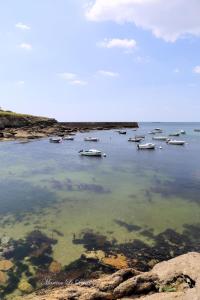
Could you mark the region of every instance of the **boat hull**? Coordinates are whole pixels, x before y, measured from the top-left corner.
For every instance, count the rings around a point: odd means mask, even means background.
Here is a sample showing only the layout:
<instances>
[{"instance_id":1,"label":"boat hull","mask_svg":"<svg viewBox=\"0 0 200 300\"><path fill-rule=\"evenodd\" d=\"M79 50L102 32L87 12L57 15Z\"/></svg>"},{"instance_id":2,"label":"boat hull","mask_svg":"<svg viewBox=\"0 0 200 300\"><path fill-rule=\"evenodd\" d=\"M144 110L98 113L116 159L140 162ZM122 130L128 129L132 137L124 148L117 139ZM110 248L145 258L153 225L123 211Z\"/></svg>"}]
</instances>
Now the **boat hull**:
<instances>
[{"instance_id":1,"label":"boat hull","mask_svg":"<svg viewBox=\"0 0 200 300\"><path fill-rule=\"evenodd\" d=\"M99 154L85 153L80 153L81 156L96 157L101 157L102 155L103 154Z\"/></svg>"},{"instance_id":2,"label":"boat hull","mask_svg":"<svg viewBox=\"0 0 200 300\"><path fill-rule=\"evenodd\" d=\"M178 145L182 146L185 145L185 141L168 141L167 143L170 145Z\"/></svg>"},{"instance_id":3,"label":"boat hull","mask_svg":"<svg viewBox=\"0 0 200 300\"><path fill-rule=\"evenodd\" d=\"M159 137L157 136L156 138L156 136L151 139L161 141L165 141L169 138L167 137Z\"/></svg>"},{"instance_id":4,"label":"boat hull","mask_svg":"<svg viewBox=\"0 0 200 300\"><path fill-rule=\"evenodd\" d=\"M146 144L140 145L138 144L137 146L138 150L154 150L155 148L155 144Z\"/></svg>"}]
</instances>

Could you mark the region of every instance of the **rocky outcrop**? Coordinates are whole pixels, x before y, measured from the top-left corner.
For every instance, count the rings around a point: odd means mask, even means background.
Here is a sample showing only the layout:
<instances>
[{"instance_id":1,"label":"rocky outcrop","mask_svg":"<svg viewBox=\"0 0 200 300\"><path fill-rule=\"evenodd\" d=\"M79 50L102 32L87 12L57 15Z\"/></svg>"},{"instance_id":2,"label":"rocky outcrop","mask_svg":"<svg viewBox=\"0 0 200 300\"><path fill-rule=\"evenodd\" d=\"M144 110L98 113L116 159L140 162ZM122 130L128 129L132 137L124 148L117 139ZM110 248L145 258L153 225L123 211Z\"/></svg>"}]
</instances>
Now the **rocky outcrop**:
<instances>
[{"instance_id":1,"label":"rocky outcrop","mask_svg":"<svg viewBox=\"0 0 200 300\"><path fill-rule=\"evenodd\" d=\"M34 116L28 115L18 114L11 112L0 111L0 140L6 140L25 139L29 140L47 137L52 136L58 136L62 137L71 133L72 132L76 132L78 131L83 132L91 130L105 130L121 128L137 128L138 124L135 122L68 122L70 123L62 122L58 122L54 119Z\"/></svg>"},{"instance_id":2,"label":"rocky outcrop","mask_svg":"<svg viewBox=\"0 0 200 300\"><path fill-rule=\"evenodd\" d=\"M12 112L0 111L0 130L2 130L6 128L18 128L26 126L36 126L34 125L40 126L42 125L49 126L54 124L58 122L54 119L47 118L21 114L14 113Z\"/></svg>"},{"instance_id":3,"label":"rocky outcrop","mask_svg":"<svg viewBox=\"0 0 200 300\"><path fill-rule=\"evenodd\" d=\"M60 299L71 300L105 300L107 299L112 300L121 299L126 300L130 299L151 300L200 300L200 253L190 252L192 253L185 254L165 262L161 262L154 266L152 270L148 272L140 272L133 269L123 269L111 275L106 275L94 280L74 283L68 284L70 283L65 282L62 287L52 288L55 283L51 282L47 282L47 286L46 288L28 296L20 298L26 300L56 300Z\"/></svg>"},{"instance_id":4,"label":"rocky outcrop","mask_svg":"<svg viewBox=\"0 0 200 300\"><path fill-rule=\"evenodd\" d=\"M94 129L98 130L107 129L128 128L138 128L138 123L136 122L62 122L59 124L61 124L66 127L73 129L76 128L88 130Z\"/></svg>"}]
</instances>

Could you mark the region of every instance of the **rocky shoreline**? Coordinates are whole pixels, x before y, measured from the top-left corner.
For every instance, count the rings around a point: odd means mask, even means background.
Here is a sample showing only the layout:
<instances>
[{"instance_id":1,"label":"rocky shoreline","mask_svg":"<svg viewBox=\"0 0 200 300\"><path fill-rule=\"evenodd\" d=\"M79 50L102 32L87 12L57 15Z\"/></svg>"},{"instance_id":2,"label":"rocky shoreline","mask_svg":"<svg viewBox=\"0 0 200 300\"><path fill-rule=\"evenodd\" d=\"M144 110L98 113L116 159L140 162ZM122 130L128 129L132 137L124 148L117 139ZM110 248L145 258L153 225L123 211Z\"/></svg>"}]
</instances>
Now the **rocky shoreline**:
<instances>
[{"instance_id":1,"label":"rocky shoreline","mask_svg":"<svg viewBox=\"0 0 200 300\"><path fill-rule=\"evenodd\" d=\"M58 136L62 137L69 134L73 132L86 132L92 130L106 130L124 128L138 128L138 122L59 122L54 119L50 118L38 117L26 115L17 114L10 112L4 112L0 111L0 140L12 140L27 139L29 140L43 138L53 136Z\"/></svg>"},{"instance_id":2,"label":"rocky shoreline","mask_svg":"<svg viewBox=\"0 0 200 300\"><path fill-rule=\"evenodd\" d=\"M56 288L51 288L51 282L47 282L47 287L32 294L17 299L32 300L73 300L112 300L121 299L126 300L130 299L151 300L200 300L200 253L190 252L167 261L161 262L155 265L151 271L147 272L141 272L131 268L127 269L122 269L111 275L103 275L99 278L87 281L61 283L59 288L59 281ZM56 283L52 281L52 285Z\"/></svg>"}]
</instances>

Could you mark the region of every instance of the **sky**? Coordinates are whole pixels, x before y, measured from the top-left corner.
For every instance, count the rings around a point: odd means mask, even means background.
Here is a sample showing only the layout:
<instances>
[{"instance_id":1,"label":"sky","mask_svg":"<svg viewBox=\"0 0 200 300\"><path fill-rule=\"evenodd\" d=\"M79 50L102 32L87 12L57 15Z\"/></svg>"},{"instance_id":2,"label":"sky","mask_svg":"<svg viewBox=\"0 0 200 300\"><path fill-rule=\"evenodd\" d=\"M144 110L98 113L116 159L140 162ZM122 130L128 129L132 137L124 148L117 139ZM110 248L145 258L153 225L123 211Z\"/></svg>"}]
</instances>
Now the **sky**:
<instances>
[{"instance_id":1,"label":"sky","mask_svg":"<svg viewBox=\"0 0 200 300\"><path fill-rule=\"evenodd\" d=\"M53 117L61 121L200 121L199 115L200 107L200 0L192 0L82 0L8 0L0 2L0 104L2 108L18 112Z\"/></svg>"}]
</instances>

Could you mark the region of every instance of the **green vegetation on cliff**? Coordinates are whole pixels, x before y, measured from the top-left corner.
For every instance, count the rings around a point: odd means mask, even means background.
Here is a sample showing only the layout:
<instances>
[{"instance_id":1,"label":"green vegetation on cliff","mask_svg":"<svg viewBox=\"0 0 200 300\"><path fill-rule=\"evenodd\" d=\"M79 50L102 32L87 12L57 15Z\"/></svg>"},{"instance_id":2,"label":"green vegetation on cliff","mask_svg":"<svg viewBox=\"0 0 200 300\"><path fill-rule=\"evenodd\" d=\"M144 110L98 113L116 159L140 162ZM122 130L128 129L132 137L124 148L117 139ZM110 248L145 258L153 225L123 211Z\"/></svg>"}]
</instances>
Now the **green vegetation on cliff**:
<instances>
[{"instance_id":1,"label":"green vegetation on cliff","mask_svg":"<svg viewBox=\"0 0 200 300\"><path fill-rule=\"evenodd\" d=\"M8 111L0 110L0 129L10 128L17 127L30 126L40 124L48 125L55 124L57 121L55 119L47 118L48 117L35 116L27 114L21 114L10 111Z\"/></svg>"}]
</instances>

